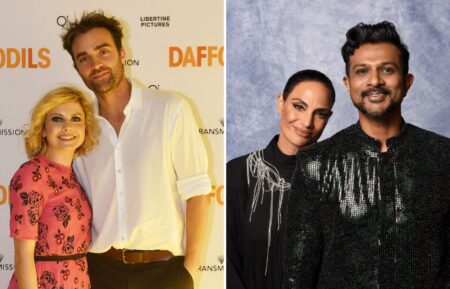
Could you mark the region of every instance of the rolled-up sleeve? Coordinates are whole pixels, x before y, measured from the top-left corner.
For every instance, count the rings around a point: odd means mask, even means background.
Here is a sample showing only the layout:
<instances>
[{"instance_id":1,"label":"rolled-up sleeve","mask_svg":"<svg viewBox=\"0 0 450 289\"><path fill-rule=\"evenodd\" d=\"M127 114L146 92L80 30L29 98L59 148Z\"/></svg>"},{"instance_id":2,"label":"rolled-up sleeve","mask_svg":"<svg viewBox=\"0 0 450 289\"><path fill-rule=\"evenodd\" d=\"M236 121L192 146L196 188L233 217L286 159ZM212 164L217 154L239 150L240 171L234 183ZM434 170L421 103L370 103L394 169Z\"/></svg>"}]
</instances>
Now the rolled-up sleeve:
<instances>
[{"instance_id":1,"label":"rolled-up sleeve","mask_svg":"<svg viewBox=\"0 0 450 289\"><path fill-rule=\"evenodd\" d=\"M191 109L187 103L181 99L173 124L169 130L171 136L172 152L172 161L177 177L177 187L181 198L185 200L195 196L207 194L210 192L211 186L210 178L208 174L208 157L202 137L201 137Z\"/></svg>"}]
</instances>

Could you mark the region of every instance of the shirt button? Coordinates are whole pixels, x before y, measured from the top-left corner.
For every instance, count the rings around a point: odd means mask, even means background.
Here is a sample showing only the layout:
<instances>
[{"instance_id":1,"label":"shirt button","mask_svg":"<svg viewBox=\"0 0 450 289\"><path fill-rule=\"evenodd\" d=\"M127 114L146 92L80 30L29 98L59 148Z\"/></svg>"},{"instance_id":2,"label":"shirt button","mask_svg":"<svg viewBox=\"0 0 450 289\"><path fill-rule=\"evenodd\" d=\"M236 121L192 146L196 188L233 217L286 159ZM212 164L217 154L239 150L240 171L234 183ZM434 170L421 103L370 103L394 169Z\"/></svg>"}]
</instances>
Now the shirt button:
<instances>
[{"instance_id":1,"label":"shirt button","mask_svg":"<svg viewBox=\"0 0 450 289\"><path fill-rule=\"evenodd\" d=\"M120 173L123 171L120 169L117 170L119 174Z\"/></svg>"}]
</instances>

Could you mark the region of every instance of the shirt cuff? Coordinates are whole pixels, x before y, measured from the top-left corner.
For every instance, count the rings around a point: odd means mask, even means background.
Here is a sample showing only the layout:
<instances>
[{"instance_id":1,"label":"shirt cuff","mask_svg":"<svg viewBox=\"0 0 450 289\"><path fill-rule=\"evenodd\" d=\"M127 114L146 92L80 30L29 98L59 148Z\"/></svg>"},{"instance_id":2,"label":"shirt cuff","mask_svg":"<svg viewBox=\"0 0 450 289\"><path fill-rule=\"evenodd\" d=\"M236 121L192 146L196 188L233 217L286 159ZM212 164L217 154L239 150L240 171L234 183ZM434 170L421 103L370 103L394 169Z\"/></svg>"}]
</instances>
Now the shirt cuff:
<instances>
[{"instance_id":1,"label":"shirt cuff","mask_svg":"<svg viewBox=\"0 0 450 289\"><path fill-rule=\"evenodd\" d=\"M202 174L182 179L177 181L177 185L178 191L184 201L195 196L208 194L211 189L211 185L210 178L208 174Z\"/></svg>"}]
</instances>

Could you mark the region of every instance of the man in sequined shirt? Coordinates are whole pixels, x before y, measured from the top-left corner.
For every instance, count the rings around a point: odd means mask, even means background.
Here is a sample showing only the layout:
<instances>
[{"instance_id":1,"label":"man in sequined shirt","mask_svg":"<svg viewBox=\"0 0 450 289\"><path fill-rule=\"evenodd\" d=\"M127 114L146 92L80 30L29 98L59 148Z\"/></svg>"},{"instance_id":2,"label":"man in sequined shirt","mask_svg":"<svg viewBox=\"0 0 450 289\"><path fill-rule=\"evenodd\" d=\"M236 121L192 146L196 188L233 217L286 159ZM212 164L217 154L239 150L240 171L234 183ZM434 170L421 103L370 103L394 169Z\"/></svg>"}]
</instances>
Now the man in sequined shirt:
<instances>
[{"instance_id":1,"label":"man in sequined shirt","mask_svg":"<svg viewBox=\"0 0 450 289\"><path fill-rule=\"evenodd\" d=\"M361 23L347 31L347 40L341 50L346 66L344 83L359 114L359 122L339 132L331 138L301 151L297 156L297 164L292 183L292 191L289 202L286 238L286 255L284 266L283 288L343 288L348 289L421 288L450 288L449 235L450 217L450 140L405 122L401 113L401 104L415 78L408 71L409 52L401 40L393 24L385 21L374 25Z\"/></svg>"}]
</instances>

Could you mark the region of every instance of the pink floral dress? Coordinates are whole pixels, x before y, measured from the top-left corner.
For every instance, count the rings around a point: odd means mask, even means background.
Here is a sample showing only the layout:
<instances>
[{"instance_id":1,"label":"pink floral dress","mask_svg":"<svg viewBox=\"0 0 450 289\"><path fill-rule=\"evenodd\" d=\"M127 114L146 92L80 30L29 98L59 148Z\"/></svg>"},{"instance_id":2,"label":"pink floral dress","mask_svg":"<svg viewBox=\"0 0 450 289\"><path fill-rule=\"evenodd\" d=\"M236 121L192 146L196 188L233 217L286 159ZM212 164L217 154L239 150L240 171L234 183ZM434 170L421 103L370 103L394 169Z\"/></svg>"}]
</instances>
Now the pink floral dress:
<instances>
[{"instance_id":1,"label":"pink floral dress","mask_svg":"<svg viewBox=\"0 0 450 289\"><path fill-rule=\"evenodd\" d=\"M36 240L35 256L62 256L86 253L91 239L90 233L92 213L91 208L86 195L73 172L71 167L66 167L51 161L41 156L27 162L22 165L12 178L10 186L11 195L10 232L10 237L21 240ZM43 289L70 289L91 288L88 275L86 257L74 260L52 261L36 261L38 288ZM18 288L15 273L11 279L8 289Z\"/></svg>"}]
</instances>

